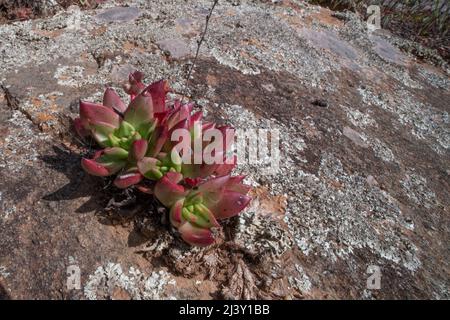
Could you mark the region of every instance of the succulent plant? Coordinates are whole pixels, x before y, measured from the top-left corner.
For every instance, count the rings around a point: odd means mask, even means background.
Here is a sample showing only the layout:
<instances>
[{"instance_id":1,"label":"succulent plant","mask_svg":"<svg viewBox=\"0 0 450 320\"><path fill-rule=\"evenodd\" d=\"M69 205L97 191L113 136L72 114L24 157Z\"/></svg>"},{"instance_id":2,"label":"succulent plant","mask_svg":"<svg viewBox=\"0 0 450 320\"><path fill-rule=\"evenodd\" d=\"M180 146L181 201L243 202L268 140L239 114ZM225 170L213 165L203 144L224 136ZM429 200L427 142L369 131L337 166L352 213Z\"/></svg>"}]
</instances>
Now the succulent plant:
<instances>
[{"instance_id":1,"label":"succulent plant","mask_svg":"<svg viewBox=\"0 0 450 320\"><path fill-rule=\"evenodd\" d=\"M173 226L177 228L184 240L190 244L200 246L206 246L212 244L214 240L213 234L211 228L220 226L217 221L235 216L247 206L251 199L247 194L250 188L249 186L242 183L244 176L240 176L232 177L228 175L211 178L203 182L196 185L195 188L186 188L180 184L183 178L180 173L170 172L156 183L154 193L158 200L170 209L170 220Z\"/></svg>"},{"instance_id":2,"label":"succulent plant","mask_svg":"<svg viewBox=\"0 0 450 320\"><path fill-rule=\"evenodd\" d=\"M124 188L136 185L139 190L155 195L160 202L170 209L171 222L180 232L183 239L190 244L204 246L215 242L210 228L219 226L217 220L235 216L248 205L250 198L246 195L250 187L242 184L243 176L231 177L230 174L236 163L236 157L230 154L231 142L234 138L234 129L228 126L218 126L210 122L202 122L202 111L193 113L193 103L182 104L178 99L171 104L166 101L166 95L170 90L167 82L163 79L148 86L143 84L143 74L137 71L130 74L125 90L130 96L130 102L127 107L113 89L107 87L101 104L80 101L80 117L74 120L74 126L79 135L92 137L103 149L96 152L92 159L82 158L81 165L85 171L96 176L106 176L117 175L114 181L115 187ZM223 139L221 147L212 151L214 158L222 161L211 162L194 160L208 145L203 139L204 135L213 135L215 129ZM179 148L179 143L171 139L179 128L189 138L183 148ZM157 181L153 188L141 182L145 180Z\"/></svg>"}]
</instances>

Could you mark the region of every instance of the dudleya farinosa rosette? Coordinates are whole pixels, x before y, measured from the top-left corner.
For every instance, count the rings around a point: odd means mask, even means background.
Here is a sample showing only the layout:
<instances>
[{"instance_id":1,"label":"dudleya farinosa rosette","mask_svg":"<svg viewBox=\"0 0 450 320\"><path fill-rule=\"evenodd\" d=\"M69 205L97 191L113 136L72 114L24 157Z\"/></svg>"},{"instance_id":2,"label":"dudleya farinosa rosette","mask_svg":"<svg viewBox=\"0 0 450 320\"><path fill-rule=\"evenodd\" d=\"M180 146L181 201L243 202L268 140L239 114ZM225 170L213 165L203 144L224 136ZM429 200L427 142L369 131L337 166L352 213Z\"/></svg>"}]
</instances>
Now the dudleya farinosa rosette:
<instances>
[{"instance_id":1,"label":"dudleya farinosa rosette","mask_svg":"<svg viewBox=\"0 0 450 320\"><path fill-rule=\"evenodd\" d=\"M137 71L129 75L128 83L125 89L130 96L130 102L128 107L112 88L106 88L102 104L80 101L80 117L74 120L74 126L78 134L83 137L92 137L102 149L98 150L91 159L83 158L81 163L84 170L90 174L103 177L115 175L114 185L119 188L137 187L141 191L153 194L162 204L170 209L170 220L173 226L177 228L184 240L191 245L206 246L215 242L211 228L220 226L218 221L238 215L249 203L251 199L247 194L250 187L242 183L244 176L230 176L237 159L229 154L234 131L230 126L218 126L214 123L202 121L202 111L193 113L194 104L190 103L184 104L179 100L169 103L166 98L170 89L167 81L163 80L145 86L142 81L144 75ZM220 149L213 152L213 157L223 161L194 161L199 151L194 147L200 145L200 153L207 146L202 137L212 134L212 130L218 130L224 139ZM180 149L178 144L172 139L177 129L183 129L189 138L188 149ZM147 180L155 182L148 185Z\"/></svg>"}]
</instances>

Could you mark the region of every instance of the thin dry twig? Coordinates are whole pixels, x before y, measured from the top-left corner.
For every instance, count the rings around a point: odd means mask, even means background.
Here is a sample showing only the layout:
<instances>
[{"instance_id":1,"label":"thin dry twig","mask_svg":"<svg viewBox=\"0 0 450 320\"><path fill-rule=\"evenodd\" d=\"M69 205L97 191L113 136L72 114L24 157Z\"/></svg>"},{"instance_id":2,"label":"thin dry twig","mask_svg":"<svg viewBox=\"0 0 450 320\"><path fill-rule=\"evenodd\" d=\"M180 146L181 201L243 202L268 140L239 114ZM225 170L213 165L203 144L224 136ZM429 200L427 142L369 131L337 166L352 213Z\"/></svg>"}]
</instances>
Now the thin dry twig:
<instances>
[{"instance_id":1,"label":"thin dry twig","mask_svg":"<svg viewBox=\"0 0 450 320\"><path fill-rule=\"evenodd\" d=\"M220 0L214 0L213 4L208 13L206 17L206 19L205 26L200 38L197 42L197 47L196 52L194 58L187 75L186 82L186 88L188 88L189 83L191 76L193 70L199 54L200 48L202 44L205 39L207 32L210 19L215 8L219 1Z\"/></svg>"}]
</instances>

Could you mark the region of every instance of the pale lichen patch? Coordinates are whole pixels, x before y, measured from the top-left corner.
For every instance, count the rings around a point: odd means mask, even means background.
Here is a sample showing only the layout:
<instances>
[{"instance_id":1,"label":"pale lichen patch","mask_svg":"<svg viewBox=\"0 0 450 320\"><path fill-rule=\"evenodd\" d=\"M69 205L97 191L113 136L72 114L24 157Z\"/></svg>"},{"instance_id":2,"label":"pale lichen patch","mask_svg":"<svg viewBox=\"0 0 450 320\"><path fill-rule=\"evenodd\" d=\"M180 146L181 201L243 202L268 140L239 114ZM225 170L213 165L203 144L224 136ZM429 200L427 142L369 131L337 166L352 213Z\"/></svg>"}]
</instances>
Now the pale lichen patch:
<instances>
[{"instance_id":1,"label":"pale lichen patch","mask_svg":"<svg viewBox=\"0 0 450 320\"><path fill-rule=\"evenodd\" d=\"M355 126L360 127L358 128L374 127L378 127L377 123L369 113L369 111L365 112L362 112L355 108L352 108L348 106L341 106L346 112L346 114L351 123Z\"/></svg>"},{"instance_id":2,"label":"pale lichen patch","mask_svg":"<svg viewBox=\"0 0 450 320\"><path fill-rule=\"evenodd\" d=\"M318 176L305 173L300 171L296 173L297 185L303 192L298 193L298 197L290 199L287 210L287 222L300 250L306 255L314 253L328 258L332 261L339 259L345 259L357 249L368 250L382 258L400 265L412 271L416 270L420 263L417 256L414 244L400 233L398 228L409 228L409 224L405 220L396 200L386 192L376 187L368 187L365 178L357 174L350 175L345 173L339 160L329 154L324 154ZM338 181L342 187L332 192L330 186L330 181Z\"/></svg>"},{"instance_id":3,"label":"pale lichen patch","mask_svg":"<svg viewBox=\"0 0 450 320\"><path fill-rule=\"evenodd\" d=\"M234 69L238 70L244 74L256 75L260 73L260 70L255 66L247 62L248 63L245 63L238 60L240 59L235 57L237 53L226 52L228 53L223 52L219 52L219 50L215 49L211 49L211 53L216 60L220 63L224 65L228 66Z\"/></svg>"},{"instance_id":4,"label":"pale lichen patch","mask_svg":"<svg viewBox=\"0 0 450 320\"><path fill-rule=\"evenodd\" d=\"M310 292L312 288L312 284L310 279L305 272L301 265L297 264L295 266L297 273L298 271L298 276L289 276L288 280L291 286L295 288L302 293L308 293Z\"/></svg>"},{"instance_id":5,"label":"pale lichen patch","mask_svg":"<svg viewBox=\"0 0 450 320\"><path fill-rule=\"evenodd\" d=\"M358 90L365 103L377 106L396 115L400 124L409 126L411 132L415 137L424 141L429 144L431 148L441 155L450 148L450 135L448 134L449 118L448 112L438 110L430 105L422 103L416 99L412 94L405 90L399 90L392 94L376 94L368 88L363 89L359 88Z\"/></svg>"},{"instance_id":6,"label":"pale lichen patch","mask_svg":"<svg viewBox=\"0 0 450 320\"><path fill-rule=\"evenodd\" d=\"M0 164L0 168L5 168L11 174L20 173L24 166L32 166L38 159L39 153L35 146L40 142L50 140L50 136L44 133L41 133L34 129L31 121L27 119L21 111L15 110L13 113L11 118L6 121L10 124L9 130L2 144L0 144L0 152L2 155L2 161Z\"/></svg>"},{"instance_id":7,"label":"pale lichen patch","mask_svg":"<svg viewBox=\"0 0 450 320\"><path fill-rule=\"evenodd\" d=\"M163 299L169 299L174 297L165 295L166 286L173 286L177 284L170 274L163 270L152 272L148 277L139 270L133 267L129 268L128 272L124 272L120 264L112 263L108 263L107 265L98 267L94 273L90 275L87 283L84 287L84 294L86 298L92 300L113 298L115 290L120 289L125 291L131 299L139 300L144 299L148 300Z\"/></svg>"},{"instance_id":8,"label":"pale lichen patch","mask_svg":"<svg viewBox=\"0 0 450 320\"><path fill-rule=\"evenodd\" d=\"M0 277L4 278L8 278L10 275L10 274L5 266L0 266Z\"/></svg>"},{"instance_id":9,"label":"pale lichen patch","mask_svg":"<svg viewBox=\"0 0 450 320\"><path fill-rule=\"evenodd\" d=\"M288 250L292 248L294 242L289 232L280 225L280 220L270 216L268 214L278 215L274 212L263 215L259 209L259 198L254 198L251 206L239 215L239 222L238 231L236 235L235 240L237 243L253 252L260 254L268 253L276 257L278 257Z\"/></svg>"},{"instance_id":10,"label":"pale lichen patch","mask_svg":"<svg viewBox=\"0 0 450 320\"><path fill-rule=\"evenodd\" d=\"M387 145L387 144L383 142L379 139L370 135L362 134L361 135L361 139L370 146L373 150L376 156L380 158L384 161L387 162L391 162L395 163L398 162L392 151Z\"/></svg>"},{"instance_id":11,"label":"pale lichen patch","mask_svg":"<svg viewBox=\"0 0 450 320\"><path fill-rule=\"evenodd\" d=\"M401 181L401 184L406 194L415 204L422 205L426 208L429 209L437 205L438 203L436 195L428 186L426 178L423 177L413 171L409 171L405 176L404 180Z\"/></svg>"},{"instance_id":12,"label":"pale lichen patch","mask_svg":"<svg viewBox=\"0 0 450 320\"><path fill-rule=\"evenodd\" d=\"M440 72L438 71L431 71L430 68L426 68L422 66L423 67L419 67L419 74L432 86L436 88L447 89L447 91L450 87L450 82L448 78Z\"/></svg>"}]
</instances>

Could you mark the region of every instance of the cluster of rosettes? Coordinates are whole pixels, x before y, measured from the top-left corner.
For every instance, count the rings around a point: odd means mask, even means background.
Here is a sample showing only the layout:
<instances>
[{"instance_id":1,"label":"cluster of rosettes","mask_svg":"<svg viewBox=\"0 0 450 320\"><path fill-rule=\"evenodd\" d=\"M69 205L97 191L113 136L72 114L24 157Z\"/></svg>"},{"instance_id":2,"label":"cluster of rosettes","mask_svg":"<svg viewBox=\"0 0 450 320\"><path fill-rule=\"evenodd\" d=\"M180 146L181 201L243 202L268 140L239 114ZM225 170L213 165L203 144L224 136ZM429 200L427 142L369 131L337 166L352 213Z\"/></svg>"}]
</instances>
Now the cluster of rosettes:
<instances>
[{"instance_id":1,"label":"cluster of rosettes","mask_svg":"<svg viewBox=\"0 0 450 320\"><path fill-rule=\"evenodd\" d=\"M193 113L193 103L183 104L179 99L170 104L165 97L170 90L167 81L161 80L146 87L142 82L143 74L137 71L129 75L129 84L124 88L131 98L128 107L113 89L107 87L101 104L80 101L80 117L74 120L74 126L78 134L83 137L92 137L103 149L97 151L91 159L83 158L81 163L84 170L90 174L101 177L115 175L114 185L119 188L126 188L134 186L141 191L152 194L164 205L170 209L170 221L178 230L185 241L192 245L205 246L212 244L214 240L211 228L220 227L218 220L235 216L247 206L251 199L247 194L250 187L242 183L244 176L230 176L231 172L236 163L236 158L229 155L231 145L228 140L223 142L223 150L216 151L215 156L224 160L218 162L202 161L198 164L194 160L195 151L188 156L192 161L183 161L186 157L185 151L177 149L171 138L175 129L186 129L191 136L192 151L196 143L204 146L203 135L208 134L208 130L216 129L223 133L223 137L229 137L228 131L234 132L232 128L209 122L202 122L202 111Z\"/></svg>"}]
</instances>

